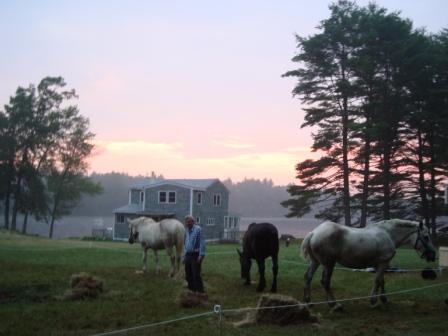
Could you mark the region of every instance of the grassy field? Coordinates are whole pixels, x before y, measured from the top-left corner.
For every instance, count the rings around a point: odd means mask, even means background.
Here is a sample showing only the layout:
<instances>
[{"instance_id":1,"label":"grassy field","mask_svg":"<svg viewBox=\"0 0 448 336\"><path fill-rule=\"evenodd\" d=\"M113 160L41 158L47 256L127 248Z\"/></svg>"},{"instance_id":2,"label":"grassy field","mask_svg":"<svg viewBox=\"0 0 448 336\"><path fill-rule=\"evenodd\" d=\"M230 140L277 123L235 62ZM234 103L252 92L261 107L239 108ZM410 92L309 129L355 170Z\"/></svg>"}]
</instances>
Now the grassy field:
<instances>
[{"instance_id":1,"label":"grassy field","mask_svg":"<svg viewBox=\"0 0 448 336\"><path fill-rule=\"evenodd\" d=\"M260 294L255 292L255 285L246 288L239 277L239 266L235 249L237 245L207 245L208 254L203 264L203 276L210 301L209 307L189 309L179 307L177 299L184 286L183 281L168 279L168 259L163 251L161 259L163 270L161 274L155 275L152 255L148 258L150 272L143 276L134 272L141 267L139 246L113 242L92 242L76 240L51 240L0 232L0 335L89 335L211 311L214 304L219 304L225 309L256 306ZM317 305L312 308L313 313L318 315L320 323L289 326L254 325L236 329L231 323L245 318L243 313L225 315L219 329L216 316L212 315L131 332L128 335L282 335L448 335L448 306L443 302L448 296L448 270L434 281L424 281L418 271L404 274L387 274L386 279L386 292L392 292L444 283L445 285L388 297L391 303L371 308L367 299L343 303L345 310L339 313L331 313L326 305ZM298 256L298 245L294 244L287 248L282 245L280 254L279 293L301 299L303 288L303 276L306 266ZM65 301L60 298L69 285L70 276L83 271L104 279L106 291L99 298L82 301ZM336 269L333 278L333 287L337 298L349 298L369 295L372 286L373 274ZM391 264L404 268L417 269L429 266L411 249L401 249ZM319 301L324 300L324 293L319 283L320 275L318 271L313 282L312 300ZM269 288L272 275L268 271L267 278ZM257 278L256 269L252 269L253 280Z\"/></svg>"}]
</instances>

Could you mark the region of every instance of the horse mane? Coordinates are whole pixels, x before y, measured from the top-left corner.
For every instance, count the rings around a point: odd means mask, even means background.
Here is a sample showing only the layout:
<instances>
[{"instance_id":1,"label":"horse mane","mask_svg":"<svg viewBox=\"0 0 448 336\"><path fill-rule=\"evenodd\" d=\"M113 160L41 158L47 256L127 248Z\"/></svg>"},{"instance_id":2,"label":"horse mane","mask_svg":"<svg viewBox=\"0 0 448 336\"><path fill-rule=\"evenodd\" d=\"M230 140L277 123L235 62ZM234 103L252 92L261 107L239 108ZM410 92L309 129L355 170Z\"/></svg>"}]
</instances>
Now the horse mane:
<instances>
[{"instance_id":1,"label":"horse mane","mask_svg":"<svg viewBox=\"0 0 448 336\"><path fill-rule=\"evenodd\" d=\"M391 219L389 220L385 220L374 223L373 225L385 228L413 228L418 228L420 222L402 219Z\"/></svg>"},{"instance_id":2,"label":"horse mane","mask_svg":"<svg viewBox=\"0 0 448 336\"><path fill-rule=\"evenodd\" d=\"M146 224L151 225L149 224L157 223L157 222L153 220L153 219L149 217L145 217L141 216L141 217L136 218L130 221L131 223L131 227L134 228L135 228L141 225L142 224Z\"/></svg>"}]
</instances>

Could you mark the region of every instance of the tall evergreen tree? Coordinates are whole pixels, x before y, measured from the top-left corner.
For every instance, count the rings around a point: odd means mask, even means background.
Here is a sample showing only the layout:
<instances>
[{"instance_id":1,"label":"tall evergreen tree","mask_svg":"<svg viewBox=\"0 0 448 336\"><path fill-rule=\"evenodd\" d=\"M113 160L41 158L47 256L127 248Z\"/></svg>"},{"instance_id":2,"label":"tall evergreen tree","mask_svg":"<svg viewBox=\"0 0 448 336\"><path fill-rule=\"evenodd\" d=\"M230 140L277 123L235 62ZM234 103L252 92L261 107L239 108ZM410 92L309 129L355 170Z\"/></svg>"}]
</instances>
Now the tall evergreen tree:
<instances>
[{"instance_id":1,"label":"tall evergreen tree","mask_svg":"<svg viewBox=\"0 0 448 336\"><path fill-rule=\"evenodd\" d=\"M295 199L288 200L282 204L290 209L289 217L299 215L308 209L310 204L327 197L334 198L332 207L321 212L319 216L336 220L343 217L345 225L351 226L350 191L350 178L351 170L349 161L353 145L349 140L350 126L353 121L353 112L358 108L355 93L353 86L354 76L352 68L352 60L355 49L355 40L359 17L359 10L354 3L342 0L330 6L330 18L322 21L319 27L321 33L305 38L297 36L299 54L292 59L300 65L297 70L287 72L284 76L297 77L298 83L292 93L308 106L305 110L305 122L302 126L317 126L317 133L313 134L313 151L323 151L323 157L318 160L307 160L297 165L297 178L304 184L300 186L290 186L289 191Z\"/></svg>"}]
</instances>

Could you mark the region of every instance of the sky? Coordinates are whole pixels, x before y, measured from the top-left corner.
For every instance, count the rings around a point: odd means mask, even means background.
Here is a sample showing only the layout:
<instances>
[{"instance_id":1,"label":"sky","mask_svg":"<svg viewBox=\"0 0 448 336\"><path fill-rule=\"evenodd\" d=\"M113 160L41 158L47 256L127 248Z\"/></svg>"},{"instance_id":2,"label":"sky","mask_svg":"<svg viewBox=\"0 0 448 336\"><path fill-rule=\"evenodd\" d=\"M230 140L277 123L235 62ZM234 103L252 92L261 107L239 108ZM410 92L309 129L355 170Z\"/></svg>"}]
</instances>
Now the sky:
<instances>
[{"instance_id":1,"label":"sky","mask_svg":"<svg viewBox=\"0 0 448 336\"><path fill-rule=\"evenodd\" d=\"M316 158L317 154L310 151L312 130L300 128L304 115L300 102L290 94L295 84L295 78L281 78L282 74L296 67L291 59L296 53L295 35L308 36L317 33L318 22L329 17L328 0L296 0L162 1L14 1L0 0L0 110L19 87L37 83L46 76L63 76L69 88L75 89L79 97L77 101L81 114L89 118L91 131L95 134L95 150L89 161L89 172L120 172L136 175L162 174L166 178L228 178L237 183L245 178L270 179L278 186L295 182L295 164L308 158ZM391 11L400 10L403 17L410 18L416 27L423 27L431 33L448 27L448 0L379 0L375 2ZM364 5L369 2L359 0L357 4Z\"/></svg>"}]
</instances>

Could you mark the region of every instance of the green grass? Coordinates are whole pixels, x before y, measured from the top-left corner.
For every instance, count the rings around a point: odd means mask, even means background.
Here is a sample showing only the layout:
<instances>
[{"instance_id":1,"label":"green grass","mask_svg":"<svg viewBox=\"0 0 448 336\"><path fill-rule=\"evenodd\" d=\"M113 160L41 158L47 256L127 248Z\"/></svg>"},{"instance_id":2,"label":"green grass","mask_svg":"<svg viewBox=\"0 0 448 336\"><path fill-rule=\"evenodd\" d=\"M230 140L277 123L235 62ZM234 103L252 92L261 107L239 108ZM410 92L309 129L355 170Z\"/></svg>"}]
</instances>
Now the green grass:
<instances>
[{"instance_id":1,"label":"green grass","mask_svg":"<svg viewBox=\"0 0 448 336\"><path fill-rule=\"evenodd\" d=\"M176 301L184 286L184 282L168 278L168 257L161 251L162 274L154 275L154 258L150 252L148 275L135 274L135 270L141 269L141 252L139 246L125 243L71 240L51 240L0 232L0 335L88 335L186 316L212 310L214 304L219 304L225 309L256 306L260 294L255 292L255 285L246 288L239 277L239 267L235 245L207 245L208 254L203 264L203 276L210 301L209 307L191 309L181 308ZM367 299L343 303L345 310L341 313L331 313L326 305L317 305L312 308L313 313L319 316L320 324L306 324L282 327L269 325L254 325L242 328L234 328L231 323L245 318L245 313L225 315L221 325L221 335L378 335L446 335L448 328L448 308L443 301L448 295L448 285L388 297L391 303L372 309ZM288 248L280 247L279 293L301 298L303 290L303 276L306 266L298 256L298 244L293 244ZM128 335L220 335L216 316L207 316L195 319L128 333ZM69 285L70 275L83 271L104 279L106 292L98 298L81 301L64 301L60 299ZM374 274L335 269L333 280L333 288L337 298L349 298L369 295ZM441 283L448 283L448 271L434 281L424 281L418 271L404 274L386 274L386 291L391 292ZM416 269L429 266L411 249L400 249L391 264L405 268ZM319 283L320 275L318 271L313 282L312 301L322 301L326 297ZM267 263L267 280L269 288L271 280L270 262ZM252 268L252 279L257 280L256 268Z\"/></svg>"}]
</instances>

